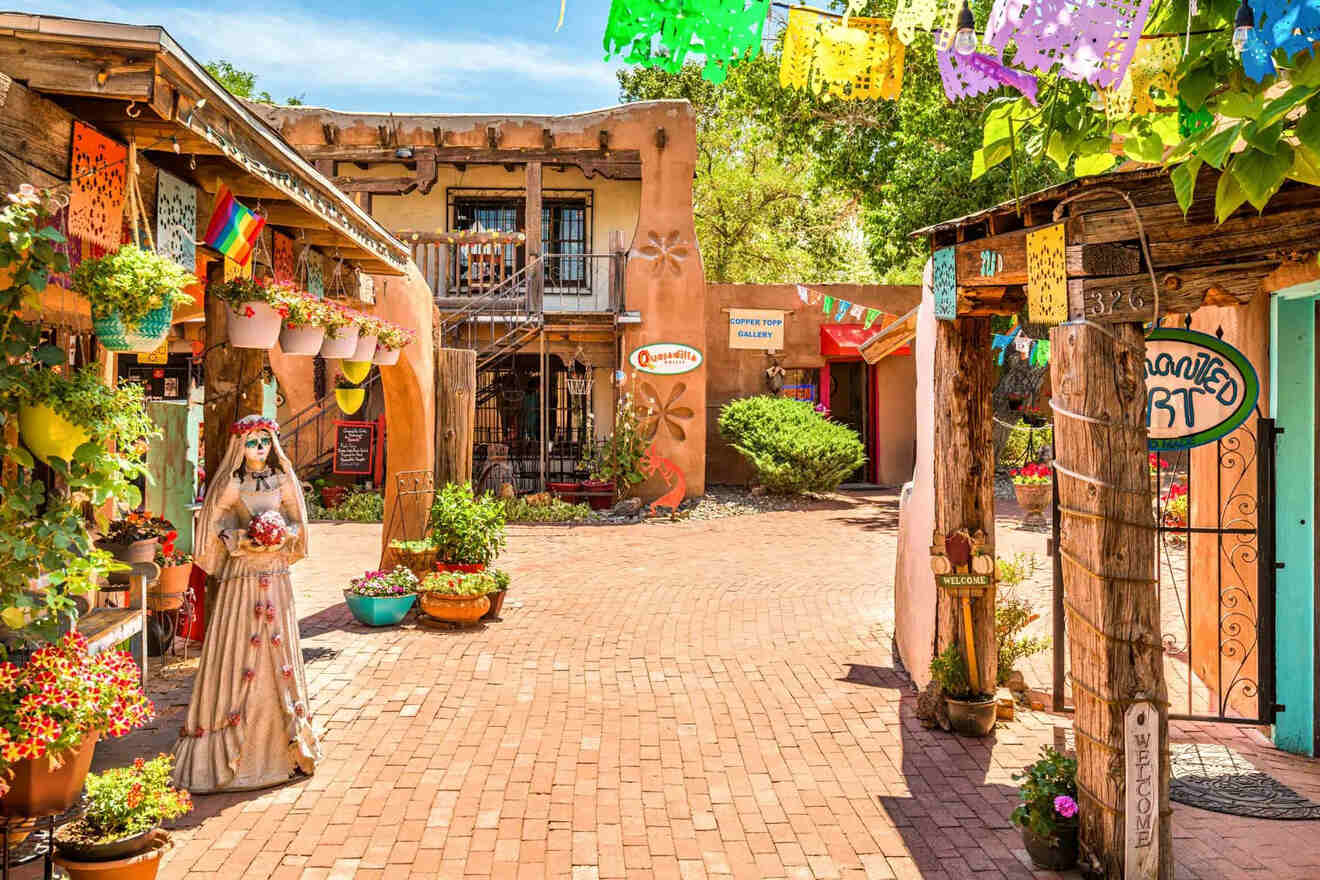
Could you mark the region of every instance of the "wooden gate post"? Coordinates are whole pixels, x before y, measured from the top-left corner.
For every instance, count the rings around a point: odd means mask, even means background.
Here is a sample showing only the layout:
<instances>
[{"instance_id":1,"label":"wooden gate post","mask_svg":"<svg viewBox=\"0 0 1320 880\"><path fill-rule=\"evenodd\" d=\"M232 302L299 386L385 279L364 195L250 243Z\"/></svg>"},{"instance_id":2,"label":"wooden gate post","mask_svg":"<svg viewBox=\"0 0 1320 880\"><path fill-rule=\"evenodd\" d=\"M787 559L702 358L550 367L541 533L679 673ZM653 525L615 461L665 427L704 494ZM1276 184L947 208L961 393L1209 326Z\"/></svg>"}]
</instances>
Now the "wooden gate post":
<instances>
[{"instance_id":1,"label":"wooden gate post","mask_svg":"<svg viewBox=\"0 0 1320 880\"><path fill-rule=\"evenodd\" d=\"M476 368L476 351L468 349L439 348L436 353L436 461L435 484L437 491L449 483L471 483L473 476L473 455L475 412Z\"/></svg>"},{"instance_id":2,"label":"wooden gate post","mask_svg":"<svg viewBox=\"0 0 1320 880\"><path fill-rule=\"evenodd\" d=\"M264 390L261 375L267 353L257 349L237 348L228 344L228 305L216 296L208 294L205 298L204 351L204 416L205 474L208 487L225 476L215 473L228 445L230 424L244 416L262 413ZM213 282L221 278L223 269L220 261L210 265L209 279Z\"/></svg>"},{"instance_id":3,"label":"wooden gate post","mask_svg":"<svg viewBox=\"0 0 1320 880\"><path fill-rule=\"evenodd\" d=\"M1108 878L1172 878L1167 692L1164 677L1152 499L1146 442L1145 344L1140 324L1112 324L1112 331L1087 323L1061 325L1050 332L1056 475L1061 518L1059 560L1063 572L1071 667L1083 855L1093 857ZM1125 714L1133 734L1125 745Z\"/></svg>"},{"instance_id":4,"label":"wooden gate post","mask_svg":"<svg viewBox=\"0 0 1320 880\"><path fill-rule=\"evenodd\" d=\"M992 394L994 382L989 317L969 317L937 322L934 357L936 415L934 434L935 459L934 464L935 530L942 537L965 527L970 535L983 530L993 549L994 521L994 463ZM995 591L993 582L982 597L972 603L972 626L981 690L993 694L996 686L997 654L994 624ZM961 605L949 592L940 589L937 601L936 654L955 642L962 642Z\"/></svg>"}]
</instances>

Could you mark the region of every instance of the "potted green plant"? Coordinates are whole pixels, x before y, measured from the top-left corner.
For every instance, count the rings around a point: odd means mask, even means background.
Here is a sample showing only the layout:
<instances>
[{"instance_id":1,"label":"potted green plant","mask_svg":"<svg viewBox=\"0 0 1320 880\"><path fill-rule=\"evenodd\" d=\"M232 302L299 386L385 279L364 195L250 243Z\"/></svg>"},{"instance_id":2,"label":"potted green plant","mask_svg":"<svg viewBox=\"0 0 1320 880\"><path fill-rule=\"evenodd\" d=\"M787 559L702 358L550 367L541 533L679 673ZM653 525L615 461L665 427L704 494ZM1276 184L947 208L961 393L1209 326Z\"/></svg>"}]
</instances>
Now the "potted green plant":
<instances>
[{"instance_id":1,"label":"potted green plant","mask_svg":"<svg viewBox=\"0 0 1320 880\"><path fill-rule=\"evenodd\" d=\"M419 604L423 612L432 619L456 625L471 625L477 623L490 608L490 594L498 588L492 575L486 572L431 572L421 583L419 590Z\"/></svg>"},{"instance_id":2,"label":"potted green plant","mask_svg":"<svg viewBox=\"0 0 1320 880\"><path fill-rule=\"evenodd\" d=\"M326 331L325 338L320 351L320 356L327 359L351 359L355 354L359 337L357 317L360 313L337 303L323 300L326 310L322 316Z\"/></svg>"},{"instance_id":3,"label":"potted green plant","mask_svg":"<svg viewBox=\"0 0 1320 880\"><path fill-rule=\"evenodd\" d=\"M336 378L334 393L339 408L347 415L355 414L361 407L365 400L365 389L358 387L345 376L341 375Z\"/></svg>"},{"instance_id":4,"label":"potted green plant","mask_svg":"<svg viewBox=\"0 0 1320 880\"><path fill-rule=\"evenodd\" d=\"M154 707L142 691L135 662L129 654L113 650L89 654L87 639L76 631L36 650L22 667L0 662L0 738L6 746L0 750L0 814L9 817L36 817L62 812L77 800L90 764L97 739L103 735L122 736L154 717Z\"/></svg>"},{"instance_id":5,"label":"potted green plant","mask_svg":"<svg viewBox=\"0 0 1320 880\"><path fill-rule=\"evenodd\" d=\"M161 571L157 580L148 586L147 595L148 608L153 611L173 611L181 608L190 581L193 565L193 557L189 554L177 550L173 538L168 537L173 531L162 538L156 549L154 561Z\"/></svg>"},{"instance_id":6,"label":"potted green plant","mask_svg":"<svg viewBox=\"0 0 1320 880\"><path fill-rule=\"evenodd\" d=\"M172 786L171 775L174 759L169 755L162 754L148 762L140 758L128 767L115 768L86 777L86 808L83 817L61 827L55 834L56 861L73 880L150 880L156 876L162 856L169 846L169 834L161 828L163 822L184 815L193 808L189 793Z\"/></svg>"},{"instance_id":7,"label":"potted green plant","mask_svg":"<svg viewBox=\"0 0 1320 880\"><path fill-rule=\"evenodd\" d=\"M1013 482L1015 494L1019 503L1026 513L1022 522L1044 522L1044 510L1049 506L1052 494L1052 470L1047 464L1029 463L1018 469L1014 469L1010 472Z\"/></svg>"},{"instance_id":8,"label":"potted green plant","mask_svg":"<svg viewBox=\"0 0 1320 880\"><path fill-rule=\"evenodd\" d=\"M377 340L377 345L373 361L376 365L394 365L399 361L402 349L413 341L416 335L414 331L403 327L392 322L381 320Z\"/></svg>"},{"instance_id":9,"label":"potted green plant","mask_svg":"<svg viewBox=\"0 0 1320 880\"><path fill-rule=\"evenodd\" d=\"M1011 821L1021 828L1024 846L1035 865L1039 868L1056 871L1068 870L1074 866L1078 857L1078 814L1076 773L1077 767L1075 759L1064 756L1051 747L1043 746L1039 760L1025 768L1025 772L1013 776L1014 781L1020 781L1019 795L1022 801L1012 812Z\"/></svg>"},{"instance_id":10,"label":"potted green plant","mask_svg":"<svg viewBox=\"0 0 1320 880\"><path fill-rule=\"evenodd\" d=\"M420 540L394 540L390 542L389 547L397 556L402 564L420 578L432 571L436 560L437 548L429 537L428 537Z\"/></svg>"},{"instance_id":11,"label":"potted green plant","mask_svg":"<svg viewBox=\"0 0 1320 880\"><path fill-rule=\"evenodd\" d=\"M996 701L993 695L980 692L970 684L965 658L959 645L951 643L946 650L932 659L930 666L932 677L939 685L943 693L948 711L950 725L955 732L964 736L985 736L993 729L996 718Z\"/></svg>"},{"instance_id":12,"label":"potted green plant","mask_svg":"<svg viewBox=\"0 0 1320 880\"><path fill-rule=\"evenodd\" d=\"M53 457L72 463L74 452L120 414L129 415L135 410L145 418L140 385L135 395L133 382L113 389L104 383L95 368L85 368L66 376L51 370L30 370L20 394L19 427L23 442L38 459L49 464Z\"/></svg>"},{"instance_id":13,"label":"potted green plant","mask_svg":"<svg viewBox=\"0 0 1320 880\"><path fill-rule=\"evenodd\" d=\"M153 560L160 540L165 537L171 543L177 536L177 532L168 520L154 516L149 512L131 512L121 519L111 522L99 543L100 547L108 551L118 560L129 565Z\"/></svg>"},{"instance_id":14,"label":"potted green plant","mask_svg":"<svg viewBox=\"0 0 1320 880\"><path fill-rule=\"evenodd\" d=\"M505 506L490 493L477 498L469 484L456 484L450 483L436 494L430 512L429 522L431 542L437 547L437 568L442 571L479 571L496 558L505 545Z\"/></svg>"},{"instance_id":15,"label":"potted green plant","mask_svg":"<svg viewBox=\"0 0 1320 880\"><path fill-rule=\"evenodd\" d=\"M484 620L500 620L505 597L511 580L509 573L501 569L493 569L489 572L494 580L495 589L489 594L490 602L490 609L482 616Z\"/></svg>"},{"instance_id":16,"label":"potted green plant","mask_svg":"<svg viewBox=\"0 0 1320 880\"><path fill-rule=\"evenodd\" d=\"M283 320L288 314L288 309L283 300L288 290L287 286L260 282L245 278L235 278L228 281L213 284L208 288L207 295L216 297L228 305L228 342L234 348L272 349L279 338Z\"/></svg>"},{"instance_id":17,"label":"potted green plant","mask_svg":"<svg viewBox=\"0 0 1320 880\"><path fill-rule=\"evenodd\" d=\"M279 285L281 301L286 310L279 336L280 349L284 354L294 356L314 356L319 354L326 333L325 316L330 307L324 302L303 291L298 290L291 285Z\"/></svg>"},{"instance_id":18,"label":"potted green plant","mask_svg":"<svg viewBox=\"0 0 1320 880\"><path fill-rule=\"evenodd\" d=\"M193 303L193 297L183 290L198 281L196 276L173 260L133 244L127 244L110 254L81 262L73 273L73 287L88 299L91 307L93 328L103 346L114 351L145 352L155 350L164 342L171 326L175 306Z\"/></svg>"},{"instance_id":19,"label":"potted green plant","mask_svg":"<svg viewBox=\"0 0 1320 880\"><path fill-rule=\"evenodd\" d=\"M364 361L370 363L373 359L376 352L378 339L382 326L381 320L371 315L359 311L354 317L359 331L358 340L353 355L346 359L360 362Z\"/></svg>"},{"instance_id":20,"label":"potted green plant","mask_svg":"<svg viewBox=\"0 0 1320 880\"><path fill-rule=\"evenodd\" d=\"M631 393L625 393L620 399L616 408L612 431L602 444L585 460L590 472L590 479L583 487L596 493L607 487L613 489L613 495L588 495L592 509L606 509L646 478L639 468L647 446L638 410Z\"/></svg>"},{"instance_id":21,"label":"potted green plant","mask_svg":"<svg viewBox=\"0 0 1320 880\"><path fill-rule=\"evenodd\" d=\"M402 565L390 570L367 571L363 576L350 581L350 587L344 591L345 601L354 617L360 622L369 626L390 626L398 624L404 618L415 602L419 586L419 579L412 571Z\"/></svg>"}]
</instances>

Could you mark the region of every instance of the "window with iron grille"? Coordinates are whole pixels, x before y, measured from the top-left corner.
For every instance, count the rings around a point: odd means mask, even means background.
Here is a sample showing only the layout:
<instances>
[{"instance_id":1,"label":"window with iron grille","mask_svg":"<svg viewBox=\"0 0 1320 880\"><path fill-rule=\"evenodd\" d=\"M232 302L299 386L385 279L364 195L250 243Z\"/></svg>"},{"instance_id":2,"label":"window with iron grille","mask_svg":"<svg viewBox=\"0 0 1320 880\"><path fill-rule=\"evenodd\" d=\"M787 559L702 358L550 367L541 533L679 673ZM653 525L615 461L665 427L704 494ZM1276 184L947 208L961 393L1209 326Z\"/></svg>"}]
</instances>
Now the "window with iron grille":
<instances>
[{"instance_id":1,"label":"window with iron grille","mask_svg":"<svg viewBox=\"0 0 1320 880\"><path fill-rule=\"evenodd\" d=\"M591 252L591 191L545 190L543 194L542 229L546 290L555 293L590 292L590 261L584 256ZM523 190L472 190L452 188L448 190L449 210L449 229L454 231L477 230L512 232L526 231L526 205ZM507 278L524 267L526 260L526 248L520 245L455 247L455 257L451 262L452 288L465 291L490 280L473 277L474 272L490 273L490 262L473 258L471 247L502 248L503 277Z\"/></svg>"}]
</instances>

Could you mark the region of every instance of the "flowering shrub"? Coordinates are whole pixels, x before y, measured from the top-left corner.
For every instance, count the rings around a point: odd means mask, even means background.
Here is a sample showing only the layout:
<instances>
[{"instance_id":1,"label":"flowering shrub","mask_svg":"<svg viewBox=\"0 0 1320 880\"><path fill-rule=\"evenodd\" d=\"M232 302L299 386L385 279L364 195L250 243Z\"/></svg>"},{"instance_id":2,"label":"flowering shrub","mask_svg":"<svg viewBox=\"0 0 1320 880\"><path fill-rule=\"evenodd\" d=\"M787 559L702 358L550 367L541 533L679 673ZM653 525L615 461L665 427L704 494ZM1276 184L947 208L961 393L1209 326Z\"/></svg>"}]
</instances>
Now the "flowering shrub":
<instances>
[{"instance_id":1,"label":"flowering shrub","mask_svg":"<svg viewBox=\"0 0 1320 880\"><path fill-rule=\"evenodd\" d=\"M320 317L322 325L326 328L326 336L332 339L338 338L340 331L349 326L357 324L355 318L359 313L340 304L330 301L320 300L321 308Z\"/></svg>"},{"instance_id":2,"label":"flowering shrub","mask_svg":"<svg viewBox=\"0 0 1320 880\"><path fill-rule=\"evenodd\" d=\"M1020 469L1014 469L1010 471L1014 485L1049 485L1052 481L1052 470L1048 465L1029 463Z\"/></svg>"},{"instance_id":3,"label":"flowering shrub","mask_svg":"<svg viewBox=\"0 0 1320 880\"><path fill-rule=\"evenodd\" d=\"M286 284L281 286L280 303L280 310L285 326L289 329L296 329L309 326L324 326L327 312L333 308L330 304L290 285Z\"/></svg>"},{"instance_id":4,"label":"flowering shrub","mask_svg":"<svg viewBox=\"0 0 1320 880\"><path fill-rule=\"evenodd\" d=\"M130 654L111 650L89 655L86 637L71 632L57 642L41 647L22 668L8 662L0 663L0 796L8 792L12 765L20 761L56 755L78 745L88 734L106 734L119 738L154 717L154 707L141 688L138 668Z\"/></svg>"},{"instance_id":5,"label":"flowering shrub","mask_svg":"<svg viewBox=\"0 0 1320 880\"><path fill-rule=\"evenodd\" d=\"M1163 524L1168 527L1185 528L1188 523L1188 489L1184 484L1172 483L1164 496L1161 508Z\"/></svg>"},{"instance_id":6,"label":"flowering shrub","mask_svg":"<svg viewBox=\"0 0 1320 880\"><path fill-rule=\"evenodd\" d=\"M154 560L155 564L162 568L171 568L193 563L193 556L187 553L175 551L173 542L167 545L163 544L157 547Z\"/></svg>"},{"instance_id":7,"label":"flowering shrub","mask_svg":"<svg viewBox=\"0 0 1320 880\"><path fill-rule=\"evenodd\" d=\"M354 311L352 315L352 320L358 327L359 331L362 336L379 336L380 332L384 326L385 322L367 313Z\"/></svg>"},{"instance_id":8,"label":"flowering shrub","mask_svg":"<svg viewBox=\"0 0 1320 880\"><path fill-rule=\"evenodd\" d=\"M415 331L403 327L392 322L379 320L378 345L381 347L391 351L399 350L411 343L416 335Z\"/></svg>"},{"instance_id":9,"label":"flowering shrub","mask_svg":"<svg viewBox=\"0 0 1320 880\"><path fill-rule=\"evenodd\" d=\"M288 528L283 516L277 510L270 510L253 517L248 526L247 535L250 539L260 545L269 547L278 545L288 535Z\"/></svg>"},{"instance_id":10,"label":"flowering shrub","mask_svg":"<svg viewBox=\"0 0 1320 880\"><path fill-rule=\"evenodd\" d=\"M1162 458L1155 452L1148 453L1148 464L1149 472L1152 477L1157 476L1161 470L1166 470L1170 467L1170 463L1166 460Z\"/></svg>"},{"instance_id":11,"label":"flowering shrub","mask_svg":"<svg viewBox=\"0 0 1320 880\"><path fill-rule=\"evenodd\" d=\"M494 575L485 571L472 573L450 572L435 572L428 574L421 584L420 591L462 597L476 597L495 592L500 588Z\"/></svg>"},{"instance_id":12,"label":"flowering shrub","mask_svg":"<svg viewBox=\"0 0 1320 880\"><path fill-rule=\"evenodd\" d=\"M1026 768L1024 772L1013 776L1014 781L1021 781L1019 795L1023 802L1012 811L1011 822L1041 837L1054 838L1061 826L1073 822L1077 813L1076 761L1061 754L1049 746L1042 746L1040 759Z\"/></svg>"},{"instance_id":13,"label":"flowering shrub","mask_svg":"<svg viewBox=\"0 0 1320 880\"><path fill-rule=\"evenodd\" d=\"M192 810L193 805L188 791L174 788L171 782L171 773L174 761L171 755L162 754L148 762L138 757L131 766L111 769L100 774L92 773L86 777L86 812L75 828L61 829L60 837L71 837L81 843L107 843L126 838L154 829L164 820L176 818Z\"/></svg>"},{"instance_id":14,"label":"flowering shrub","mask_svg":"<svg viewBox=\"0 0 1320 880\"><path fill-rule=\"evenodd\" d=\"M265 280L260 281L244 278L235 278L228 281L210 284L206 295L215 297L227 303L233 308L243 303L252 302L263 302L277 308L280 306L282 297L288 296L291 286L287 284L271 283Z\"/></svg>"},{"instance_id":15,"label":"flowering shrub","mask_svg":"<svg viewBox=\"0 0 1320 880\"><path fill-rule=\"evenodd\" d=\"M410 595L418 591L419 581L416 575L406 567L398 566L389 571L384 570L368 571L363 576L350 581L350 591L358 596L379 597L400 597Z\"/></svg>"}]
</instances>

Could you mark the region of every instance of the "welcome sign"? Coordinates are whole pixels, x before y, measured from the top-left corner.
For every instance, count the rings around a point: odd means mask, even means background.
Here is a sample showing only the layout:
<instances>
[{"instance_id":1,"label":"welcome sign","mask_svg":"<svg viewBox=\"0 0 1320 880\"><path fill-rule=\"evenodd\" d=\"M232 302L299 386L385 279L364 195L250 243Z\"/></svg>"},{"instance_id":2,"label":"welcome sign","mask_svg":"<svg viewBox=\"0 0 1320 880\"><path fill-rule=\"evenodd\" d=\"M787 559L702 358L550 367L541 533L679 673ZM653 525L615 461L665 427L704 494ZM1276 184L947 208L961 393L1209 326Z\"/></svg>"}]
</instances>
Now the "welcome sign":
<instances>
[{"instance_id":1,"label":"welcome sign","mask_svg":"<svg viewBox=\"0 0 1320 880\"><path fill-rule=\"evenodd\" d=\"M629 354L629 364L638 371L657 375L676 375L690 372L701 365L703 358L700 350L688 345L679 343L658 342L640 346Z\"/></svg>"},{"instance_id":2,"label":"welcome sign","mask_svg":"<svg viewBox=\"0 0 1320 880\"><path fill-rule=\"evenodd\" d=\"M1229 434L1243 424L1254 410L1259 393L1259 380L1253 367L1240 351L1215 336L1186 329L1158 328L1147 337L1145 369L1147 396L1148 449L1156 451L1184 450L1211 443Z\"/></svg>"}]
</instances>

